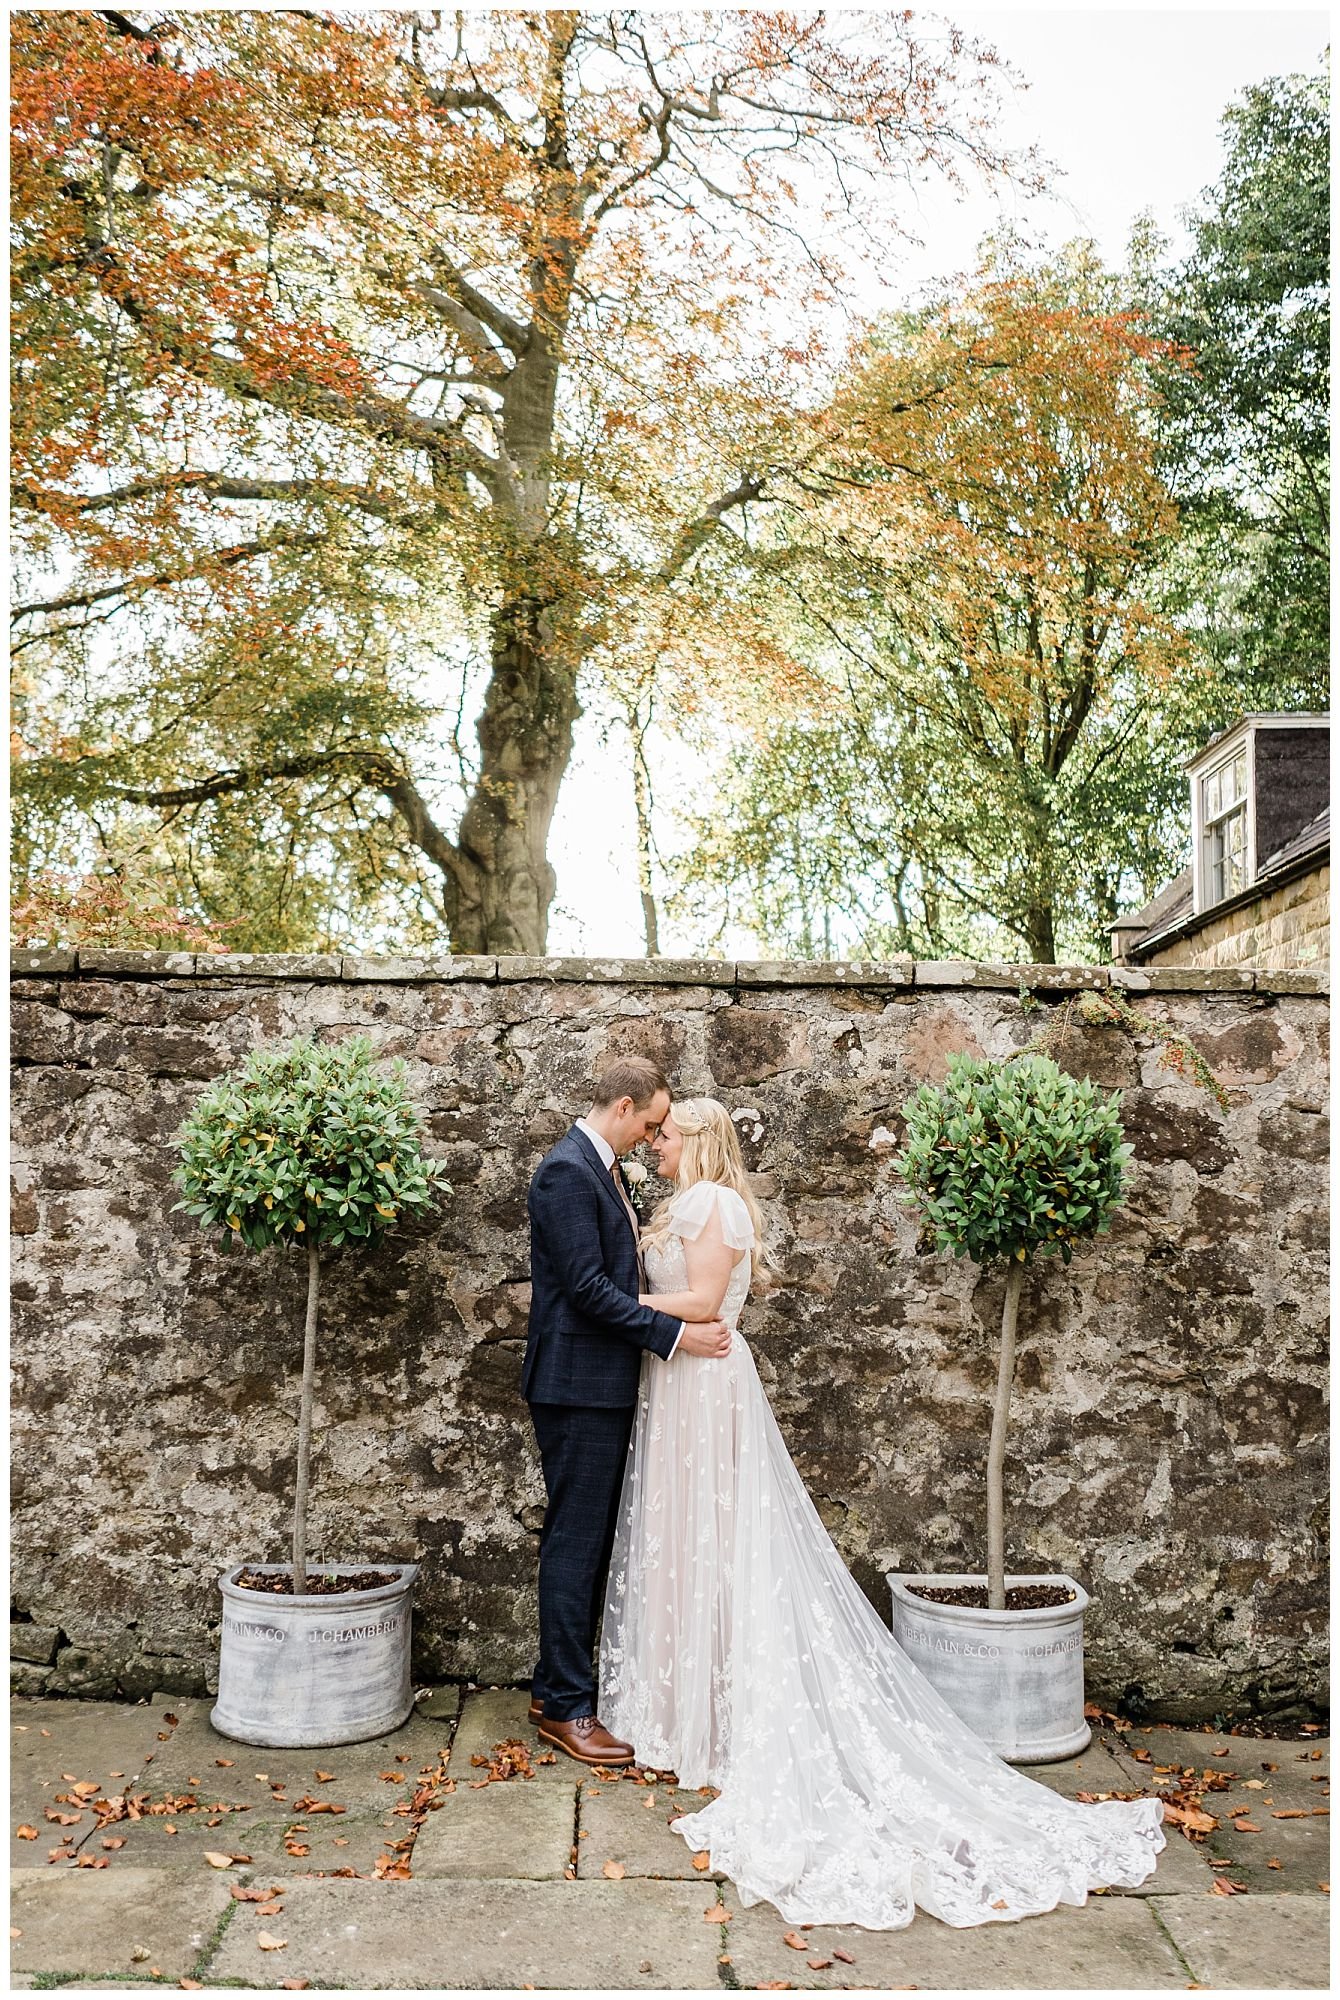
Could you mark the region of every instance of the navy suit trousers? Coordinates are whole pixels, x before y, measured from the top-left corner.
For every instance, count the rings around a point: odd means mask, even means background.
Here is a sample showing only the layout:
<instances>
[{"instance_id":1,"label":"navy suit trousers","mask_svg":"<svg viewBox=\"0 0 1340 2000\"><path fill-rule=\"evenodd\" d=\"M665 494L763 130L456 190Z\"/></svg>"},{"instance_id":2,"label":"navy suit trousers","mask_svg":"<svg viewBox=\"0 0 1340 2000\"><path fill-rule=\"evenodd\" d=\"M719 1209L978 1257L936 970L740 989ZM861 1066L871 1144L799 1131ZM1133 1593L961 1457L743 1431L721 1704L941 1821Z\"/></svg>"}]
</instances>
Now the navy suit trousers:
<instances>
[{"instance_id":1,"label":"navy suit trousers","mask_svg":"<svg viewBox=\"0 0 1340 2000\"><path fill-rule=\"evenodd\" d=\"M539 1556L539 1620L542 1650L532 1683L532 1696L542 1701L547 1718L564 1721L596 1712L594 1648L636 1406L597 1407L533 1403L529 1405L540 1452L547 1499Z\"/></svg>"}]
</instances>

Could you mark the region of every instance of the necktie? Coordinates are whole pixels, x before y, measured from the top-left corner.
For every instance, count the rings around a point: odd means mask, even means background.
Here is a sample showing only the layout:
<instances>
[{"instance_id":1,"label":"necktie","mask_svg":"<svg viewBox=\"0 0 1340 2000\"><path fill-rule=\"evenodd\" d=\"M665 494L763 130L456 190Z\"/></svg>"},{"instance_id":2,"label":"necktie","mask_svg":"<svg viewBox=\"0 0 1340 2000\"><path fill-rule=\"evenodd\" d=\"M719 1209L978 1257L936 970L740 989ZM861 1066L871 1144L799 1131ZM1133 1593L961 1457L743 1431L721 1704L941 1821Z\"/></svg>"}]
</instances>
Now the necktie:
<instances>
[{"instance_id":1,"label":"necktie","mask_svg":"<svg viewBox=\"0 0 1340 2000\"><path fill-rule=\"evenodd\" d=\"M639 1290L647 1290L646 1278L641 1249L637 1215L620 1176L617 1158L610 1167L611 1178L630 1220L638 1250Z\"/></svg>"}]
</instances>

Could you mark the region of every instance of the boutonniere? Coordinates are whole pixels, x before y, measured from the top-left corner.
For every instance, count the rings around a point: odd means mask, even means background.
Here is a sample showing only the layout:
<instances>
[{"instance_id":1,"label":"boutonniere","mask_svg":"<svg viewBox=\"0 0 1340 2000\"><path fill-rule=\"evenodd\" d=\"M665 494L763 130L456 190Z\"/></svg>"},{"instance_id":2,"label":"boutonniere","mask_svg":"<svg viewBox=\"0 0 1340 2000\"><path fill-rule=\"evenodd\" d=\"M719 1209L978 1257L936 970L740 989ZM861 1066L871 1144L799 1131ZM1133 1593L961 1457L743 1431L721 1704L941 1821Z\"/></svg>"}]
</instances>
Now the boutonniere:
<instances>
[{"instance_id":1,"label":"boutonniere","mask_svg":"<svg viewBox=\"0 0 1340 2000\"><path fill-rule=\"evenodd\" d=\"M630 1199L640 1217L647 1184L650 1177L646 1167L635 1160L621 1163L623 1174L628 1187Z\"/></svg>"}]
</instances>

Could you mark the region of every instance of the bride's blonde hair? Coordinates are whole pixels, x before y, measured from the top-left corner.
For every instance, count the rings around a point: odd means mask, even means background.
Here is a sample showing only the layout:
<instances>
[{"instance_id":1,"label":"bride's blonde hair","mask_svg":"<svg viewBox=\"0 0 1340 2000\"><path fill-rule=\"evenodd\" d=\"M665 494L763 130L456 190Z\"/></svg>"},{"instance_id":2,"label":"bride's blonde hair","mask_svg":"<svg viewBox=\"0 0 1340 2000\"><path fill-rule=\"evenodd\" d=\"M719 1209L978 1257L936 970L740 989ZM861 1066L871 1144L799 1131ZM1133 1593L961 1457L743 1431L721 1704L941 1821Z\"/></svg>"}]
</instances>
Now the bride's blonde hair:
<instances>
[{"instance_id":1,"label":"bride's blonde hair","mask_svg":"<svg viewBox=\"0 0 1340 2000\"><path fill-rule=\"evenodd\" d=\"M682 1149L673 1193L656 1208L643 1241L654 1241L665 1234L669 1207L676 1193L705 1179L724 1184L735 1190L743 1200L753 1226L752 1271L755 1277L772 1268L764 1243L764 1225L761 1211L749 1184L736 1128L726 1108L716 1099L704 1096L672 1103L670 1113L682 1136Z\"/></svg>"}]
</instances>

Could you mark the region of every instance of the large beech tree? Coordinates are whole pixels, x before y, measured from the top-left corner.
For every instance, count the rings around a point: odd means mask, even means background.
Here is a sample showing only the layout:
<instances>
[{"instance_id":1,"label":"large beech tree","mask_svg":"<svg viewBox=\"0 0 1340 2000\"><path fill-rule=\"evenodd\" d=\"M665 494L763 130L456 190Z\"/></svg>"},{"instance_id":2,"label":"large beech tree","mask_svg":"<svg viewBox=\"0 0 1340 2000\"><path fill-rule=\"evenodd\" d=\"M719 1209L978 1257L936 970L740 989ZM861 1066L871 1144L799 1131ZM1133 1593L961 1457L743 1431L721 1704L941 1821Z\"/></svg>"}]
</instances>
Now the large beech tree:
<instances>
[{"instance_id":1,"label":"large beech tree","mask_svg":"<svg viewBox=\"0 0 1340 2000\"><path fill-rule=\"evenodd\" d=\"M581 700L582 679L674 598L685 633L704 607L704 554L787 474L791 410L809 397L852 259L891 240L901 185L919 171L1015 170L989 140L995 58L949 30L932 46L907 14L485 10L355 14L296 9L169 14L88 9L14 15L17 370L14 475L32 582L20 591L20 790L66 830L95 826L113 865L129 826L185 842L197 888L256 848L258 876L314 840L350 870L384 868L427 888L456 951L543 951L554 877L545 846ZM434 798L443 733L457 755L458 816L447 824Z\"/></svg>"}]
</instances>

